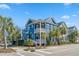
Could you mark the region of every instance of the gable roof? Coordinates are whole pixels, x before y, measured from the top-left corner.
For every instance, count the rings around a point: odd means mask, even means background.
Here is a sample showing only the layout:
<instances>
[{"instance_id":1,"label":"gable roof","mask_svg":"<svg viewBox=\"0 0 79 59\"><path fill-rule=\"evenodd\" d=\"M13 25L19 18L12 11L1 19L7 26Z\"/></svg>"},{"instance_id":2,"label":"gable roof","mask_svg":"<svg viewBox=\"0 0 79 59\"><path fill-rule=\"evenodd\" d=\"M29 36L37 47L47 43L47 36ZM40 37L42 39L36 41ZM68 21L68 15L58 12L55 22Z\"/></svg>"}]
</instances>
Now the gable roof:
<instances>
[{"instance_id":1,"label":"gable roof","mask_svg":"<svg viewBox=\"0 0 79 59\"><path fill-rule=\"evenodd\" d=\"M48 17L50 18L45 19L45 21L51 24L56 24L56 23L52 17Z\"/></svg>"},{"instance_id":2,"label":"gable roof","mask_svg":"<svg viewBox=\"0 0 79 59\"><path fill-rule=\"evenodd\" d=\"M57 23L58 27L62 25L64 25L66 27L68 26L66 24L63 20L62 22Z\"/></svg>"},{"instance_id":3,"label":"gable roof","mask_svg":"<svg viewBox=\"0 0 79 59\"><path fill-rule=\"evenodd\" d=\"M74 26L67 28L70 29L74 29L75 28L76 30L76 27Z\"/></svg>"},{"instance_id":4,"label":"gable roof","mask_svg":"<svg viewBox=\"0 0 79 59\"><path fill-rule=\"evenodd\" d=\"M69 31L77 30L76 26L71 26L73 27L69 27L68 30Z\"/></svg>"},{"instance_id":5,"label":"gable roof","mask_svg":"<svg viewBox=\"0 0 79 59\"><path fill-rule=\"evenodd\" d=\"M56 25L56 23L53 18L50 17L46 19L39 19L35 20L33 19L29 19L26 25L30 24L31 23L43 22L45 22L51 24Z\"/></svg>"}]
</instances>

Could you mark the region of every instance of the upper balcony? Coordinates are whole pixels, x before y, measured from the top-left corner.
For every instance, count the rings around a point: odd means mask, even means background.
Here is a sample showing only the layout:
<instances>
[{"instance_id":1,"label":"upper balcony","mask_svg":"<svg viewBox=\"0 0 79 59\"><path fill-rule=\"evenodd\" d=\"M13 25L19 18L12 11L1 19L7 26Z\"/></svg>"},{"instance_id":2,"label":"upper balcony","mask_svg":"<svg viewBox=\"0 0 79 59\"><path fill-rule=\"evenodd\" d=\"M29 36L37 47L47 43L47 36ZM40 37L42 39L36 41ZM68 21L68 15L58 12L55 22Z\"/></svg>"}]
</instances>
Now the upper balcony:
<instances>
[{"instance_id":1,"label":"upper balcony","mask_svg":"<svg viewBox=\"0 0 79 59\"><path fill-rule=\"evenodd\" d=\"M42 27L40 28L45 28L45 23L40 22L42 23L39 22L34 24L35 28L36 29Z\"/></svg>"},{"instance_id":2,"label":"upper balcony","mask_svg":"<svg viewBox=\"0 0 79 59\"><path fill-rule=\"evenodd\" d=\"M41 28L40 30L40 28L36 28L34 31L34 33L37 33L41 31L42 32L46 32L46 29L45 28Z\"/></svg>"}]
</instances>

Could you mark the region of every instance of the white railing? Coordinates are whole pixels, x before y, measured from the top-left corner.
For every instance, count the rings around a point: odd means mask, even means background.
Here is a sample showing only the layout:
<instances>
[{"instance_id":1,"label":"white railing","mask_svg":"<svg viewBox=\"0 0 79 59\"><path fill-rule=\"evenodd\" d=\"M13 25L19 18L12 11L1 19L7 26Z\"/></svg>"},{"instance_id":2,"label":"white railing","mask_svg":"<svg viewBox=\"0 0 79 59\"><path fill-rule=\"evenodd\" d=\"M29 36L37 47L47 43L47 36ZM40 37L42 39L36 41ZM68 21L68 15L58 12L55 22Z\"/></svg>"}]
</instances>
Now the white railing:
<instances>
[{"instance_id":1,"label":"white railing","mask_svg":"<svg viewBox=\"0 0 79 59\"><path fill-rule=\"evenodd\" d=\"M40 32L40 28L37 28L33 31L36 33ZM41 32L46 32L46 29L42 28L41 27Z\"/></svg>"}]
</instances>

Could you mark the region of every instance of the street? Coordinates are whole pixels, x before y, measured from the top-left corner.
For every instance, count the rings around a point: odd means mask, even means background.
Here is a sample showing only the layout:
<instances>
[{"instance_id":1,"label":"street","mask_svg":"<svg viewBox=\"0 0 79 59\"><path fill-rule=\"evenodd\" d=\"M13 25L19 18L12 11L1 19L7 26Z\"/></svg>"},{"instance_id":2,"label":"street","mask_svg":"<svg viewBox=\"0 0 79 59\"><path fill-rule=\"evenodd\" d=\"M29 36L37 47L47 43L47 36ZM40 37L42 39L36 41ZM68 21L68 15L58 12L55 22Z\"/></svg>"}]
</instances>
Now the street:
<instances>
[{"instance_id":1,"label":"street","mask_svg":"<svg viewBox=\"0 0 79 59\"><path fill-rule=\"evenodd\" d=\"M67 44L67 45L53 46L46 47L45 49L36 49L36 51L34 52L26 51L22 50L26 48L27 47L19 47L15 48L17 47L13 48L16 49L16 52L12 53L0 53L0 56L79 56L79 44Z\"/></svg>"}]
</instances>

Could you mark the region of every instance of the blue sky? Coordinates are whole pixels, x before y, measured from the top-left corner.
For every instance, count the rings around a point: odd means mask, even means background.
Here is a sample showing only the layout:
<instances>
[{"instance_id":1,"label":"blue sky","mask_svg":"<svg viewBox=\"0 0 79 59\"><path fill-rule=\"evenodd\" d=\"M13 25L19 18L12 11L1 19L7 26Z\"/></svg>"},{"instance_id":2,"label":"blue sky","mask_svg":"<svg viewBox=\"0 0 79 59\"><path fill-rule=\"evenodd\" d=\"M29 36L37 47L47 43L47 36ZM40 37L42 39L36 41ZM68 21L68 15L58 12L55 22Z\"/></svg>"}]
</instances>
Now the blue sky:
<instances>
[{"instance_id":1,"label":"blue sky","mask_svg":"<svg viewBox=\"0 0 79 59\"><path fill-rule=\"evenodd\" d=\"M10 4L6 4L2 3L4 4L0 4L0 15L7 16L7 17L11 17L13 20L14 24L18 26L22 29L24 28L26 23L28 22L26 21L30 18L37 19L44 19L49 17L53 17L56 22L59 22L64 21L67 25L68 27L73 26L75 25L79 30L79 4L65 3L54 3L48 4L44 3L46 4L42 3L44 4L40 3L41 4L38 3L34 3L36 4L32 3L21 4L23 3L16 4L18 3L12 4L14 3Z\"/></svg>"}]
</instances>

